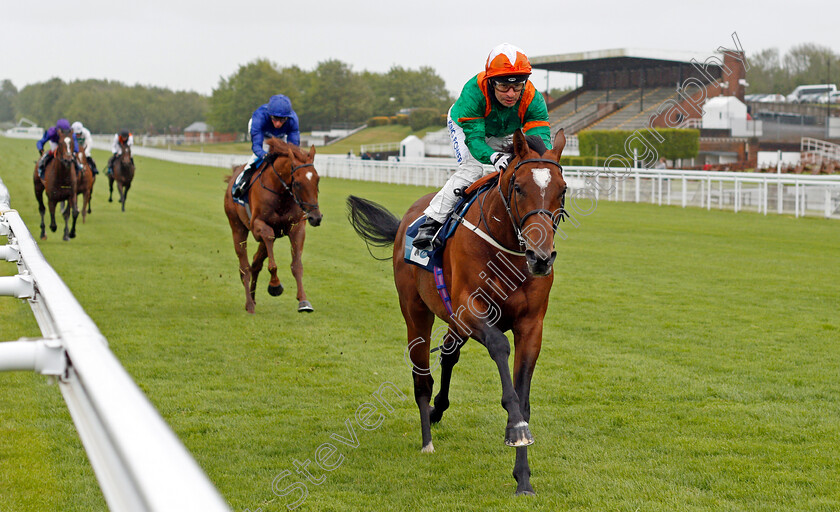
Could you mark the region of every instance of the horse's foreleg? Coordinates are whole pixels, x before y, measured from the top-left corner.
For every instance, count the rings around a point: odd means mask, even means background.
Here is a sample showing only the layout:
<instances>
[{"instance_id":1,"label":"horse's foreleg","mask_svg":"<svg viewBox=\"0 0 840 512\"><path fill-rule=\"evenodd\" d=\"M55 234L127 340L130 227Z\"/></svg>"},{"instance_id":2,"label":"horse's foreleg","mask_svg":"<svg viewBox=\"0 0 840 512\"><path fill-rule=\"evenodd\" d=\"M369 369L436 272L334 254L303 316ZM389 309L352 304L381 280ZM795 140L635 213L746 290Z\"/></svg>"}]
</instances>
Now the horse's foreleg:
<instances>
[{"instance_id":1,"label":"horse's foreleg","mask_svg":"<svg viewBox=\"0 0 840 512\"><path fill-rule=\"evenodd\" d=\"M280 296L284 290L277 274L277 265L275 259L273 246L275 239L274 229L259 218L253 221L255 237L261 242L264 247L264 253L260 262L260 268L264 259L268 257L268 270L271 276L268 286L268 293L273 296Z\"/></svg>"},{"instance_id":2,"label":"horse's foreleg","mask_svg":"<svg viewBox=\"0 0 840 512\"><path fill-rule=\"evenodd\" d=\"M125 205L127 198L127 194L129 190L130 186L130 184L122 185L123 184L118 184L120 191L120 200L122 207L122 211L125 211Z\"/></svg>"},{"instance_id":3,"label":"horse's foreleg","mask_svg":"<svg viewBox=\"0 0 840 512\"><path fill-rule=\"evenodd\" d=\"M311 312L315 310L307 299L303 284L302 276L303 276L302 254L305 238L305 222L300 222L293 227L290 231L289 237L291 249L291 271L296 281L297 293L297 300L299 301L298 312Z\"/></svg>"},{"instance_id":4,"label":"horse's foreleg","mask_svg":"<svg viewBox=\"0 0 840 512\"><path fill-rule=\"evenodd\" d=\"M502 397L501 404L508 414L508 419L505 434L505 444L513 447L526 446L535 442L522 412L520 401L512 382L508 361L510 353L510 344L505 334L493 326L486 326L477 336L480 342L485 345L489 354L496 364L500 376L502 387Z\"/></svg>"},{"instance_id":5,"label":"horse's foreleg","mask_svg":"<svg viewBox=\"0 0 840 512\"><path fill-rule=\"evenodd\" d=\"M109 187L109 197L108 202L112 202L113 189L114 179L111 175L108 175Z\"/></svg>"},{"instance_id":6,"label":"horse's foreleg","mask_svg":"<svg viewBox=\"0 0 840 512\"><path fill-rule=\"evenodd\" d=\"M74 191L71 197L68 201L68 206L69 212L65 212L65 216L72 214L72 226L69 233L69 238L75 238L76 234L76 227L77 219L79 215L78 202L78 194Z\"/></svg>"},{"instance_id":7,"label":"horse's foreleg","mask_svg":"<svg viewBox=\"0 0 840 512\"><path fill-rule=\"evenodd\" d=\"M542 321L534 322L523 321L514 330L515 351L513 380L523 417L526 422L530 422L530 386L536 362L541 348L542 332ZM513 475L517 482L516 495L531 495L536 493L530 483L531 472L529 468L527 446L516 447L516 458Z\"/></svg>"},{"instance_id":8,"label":"horse's foreleg","mask_svg":"<svg viewBox=\"0 0 840 512\"><path fill-rule=\"evenodd\" d=\"M52 232L57 232L57 224L55 218L55 211L57 203L50 198L48 203L49 207L49 210L51 222L49 227Z\"/></svg>"},{"instance_id":9,"label":"horse's foreleg","mask_svg":"<svg viewBox=\"0 0 840 512\"><path fill-rule=\"evenodd\" d=\"M267 251L266 246L261 240L254 255L250 266L251 280L249 293L254 301L255 297L257 283L257 279L262 269L264 262L267 257ZM282 292L282 284L280 287L280 292L276 294L278 295Z\"/></svg>"}]
</instances>

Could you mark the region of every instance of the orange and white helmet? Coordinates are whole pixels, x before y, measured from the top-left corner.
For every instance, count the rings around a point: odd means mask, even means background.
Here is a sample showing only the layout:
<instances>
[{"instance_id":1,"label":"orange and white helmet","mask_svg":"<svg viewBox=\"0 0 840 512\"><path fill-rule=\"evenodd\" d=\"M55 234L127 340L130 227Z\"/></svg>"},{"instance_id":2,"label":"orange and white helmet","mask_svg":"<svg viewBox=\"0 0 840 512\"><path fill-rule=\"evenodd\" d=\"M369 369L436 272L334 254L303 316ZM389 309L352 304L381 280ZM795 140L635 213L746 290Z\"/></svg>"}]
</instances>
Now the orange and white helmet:
<instances>
[{"instance_id":1,"label":"orange and white helmet","mask_svg":"<svg viewBox=\"0 0 840 512\"><path fill-rule=\"evenodd\" d=\"M521 49L509 43L502 43L494 48L490 53L486 61L485 76L489 79L504 77L511 77L506 81L515 82L524 82L532 72L531 65L527 57Z\"/></svg>"}]
</instances>

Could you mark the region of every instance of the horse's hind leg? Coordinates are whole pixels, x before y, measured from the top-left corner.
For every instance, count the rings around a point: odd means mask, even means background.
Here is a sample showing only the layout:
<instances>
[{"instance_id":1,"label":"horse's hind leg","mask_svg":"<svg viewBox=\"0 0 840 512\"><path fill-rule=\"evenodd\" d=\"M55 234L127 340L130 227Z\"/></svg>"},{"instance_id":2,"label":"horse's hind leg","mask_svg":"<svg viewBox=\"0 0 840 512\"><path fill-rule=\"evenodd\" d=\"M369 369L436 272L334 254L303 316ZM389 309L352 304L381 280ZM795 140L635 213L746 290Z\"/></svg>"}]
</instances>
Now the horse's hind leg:
<instances>
[{"instance_id":1,"label":"horse's hind leg","mask_svg":"<svg viewBox=\"0 0 840 512\"><path fill-rule=\"evenodd\" d=\"M430 419L431 423L436 423L440 421L444 411L450 406L449 397L450 384L452 373L452 369L459 360L461 347L464 343L465 339L459 336L450 328L441 346L441 372L440 389L434 400L434 406L430 412Z\"/></svg>"},{"instance_id":2,"label":"horse's hind leg","mask_svg":"<svg viewBox=\"0 0 840 512\"><path fill-rule=\"evenodd\" d=\"M109 197L108 202L112 202L114 179L111 175L108 175L109 185Z\"/></svg>"},{"instance_id":3,"label":"horse's hind leg","mask_svg":"<svg viewBox=\"0 0 840 512\"><path fill-rule=\"evenodd\" d=\"M434 321L434 315L423 302L416 290L416 285L410 272L404 269L402 273L396 274L397 287L400 299L400 305L406 323L408 342L407 352L412 365L412 371L415 399L420 413L422 444L421 451L427 453L434 452L431 435L431 423L430 414L432 409L430 405L434 380L431 374L432 370L430 366L430 341L431 331Z\"/></svg>"},{"instance_id":4,"label":"horse's hind leg","mask_svg":"<svg viewBox=\"0 0 840 512\"><path fill-rule=\"evenodd\" d=\"M231 226L235 252L239 261L239 271L246 294L246 312L254 314L255 304L252 295L249 290L251 278L251 273L247 255L247 243L248 231L246 227L236 218L235 213L228 213L230 226Z\"/></svg>"},{"instance_id":5,"label":"horse's hind leg","mask_svg":"<svg viewBox=\"0 0 840 512\"><path fill-rule=\"evenodd\" d=\"M36 169L36 173L34 178L35 182L35 196L38 203L38 208L41 219L40 226L41 232L39 237L43 240L47 239L45 231L45 221L44 219L46 210L45 206L43 202L43 197L44 187L38 175Z\"/></svg>"}]
</instances>

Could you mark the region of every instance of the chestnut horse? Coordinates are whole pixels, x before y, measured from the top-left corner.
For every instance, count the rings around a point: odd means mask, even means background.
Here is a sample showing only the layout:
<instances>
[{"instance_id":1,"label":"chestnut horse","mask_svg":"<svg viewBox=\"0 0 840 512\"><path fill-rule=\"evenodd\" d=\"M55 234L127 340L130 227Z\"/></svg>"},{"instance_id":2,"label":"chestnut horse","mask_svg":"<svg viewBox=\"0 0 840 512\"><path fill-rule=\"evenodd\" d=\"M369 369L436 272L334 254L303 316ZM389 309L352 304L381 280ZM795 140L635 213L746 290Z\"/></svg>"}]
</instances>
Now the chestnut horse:
<instances>
[{"instance_id":1,"label":"chestnut horse","mask_svg":"<svg viewBox=\"0 0 840 512\"><path fill-rule=\"evenodd\" d=\"M452 307L449 311L437 289L434 274L404 261L406 231L409 225L422 214L433 196L429 194L413 204L401 221L379 205L352 196L348 197L348 216L356 231L370 244L381 246L394 244L393 259L394 278L407 330L408 345L407 354L412 366L416 402L420 413L423 452L434 452L429 424L438 422L449 405L449 389L452 370L459 358L460 348L469 337L485 346L498 369L502 386L502 405L507 414L504 444L517 448L513 475L517 482L516 494L533 494L526 447L534 442L528 424L530 416L530 383L542 342L543 321L553 280L553 264L556 254L553 242L558 220L563 219L566 186L559 163L566 139L561 129L556 136L553 149L546 151L541 139L537 145L519 129L513 136L513 158L494 186L480 195L464 217L462 224L447 242L442 255L442 275L450 293ZM438 362L441 367L441 387L431 406L433 383L430 365L430 353L442 348ZM435 315L449 324L446 335L431 337ZM511 346L505 334L511 329L514 336L514 371L511 379L508 361Z\"/></svg>"},{"instance_id":2,"label":"chestnut horse","mask_svg":"<svg viewBox=\"0 0 840 512\"><path fill-rule=\"evenodd\" d=\"M322 218L318 203L319 185L319 176L314 166L315 147L311 147L309 153L304 153L296 146L272 137L267 143L270 149L264 161L251 177L251 185L248 191L248 208L236 203L231 196L231 189L236 177L243 171L244 165L234 169L233 175L226 178L228 184L225 195L224 208L231 227L235 251L239 261L239 270L246 295L245 309L249 313L254 314L257 279L266 258L271 276L267 292L274 297L283 293L283 287L277 275L277 266L274 255L274 240L283 236L289 236L292 256L291 269L297 285L298 312L310 312L314 310L305 293L302 280L303 271L302 258L306 221L314 227L319 226ZM248 265L247 242L249 231L259 244L252 263Z\"/></svg>"},{"instance_id":3,"label":"chestnut horse","mask_svg":"<svg viewBox=\"0 0 840 512\"><path fill-rule=\"evenodd\" d=\"M93 186L96 178L85 154L84 150L77 152L76 157L82 169L77 185L77 195L82 195L83 203L81 211L84 224L86 220L86 214L91 213L91 203Z\"/></svg>"},{"instance_id":4,"label":"chestnut horse","mask_svg":"<svg viewBox=\"0 0 840 512\"><path fill-rule=\"evenodd\" d=\"M114 161L112 165L112 173L108 175L109 183L109 202L112 202L113 188L114 183L116 180L119 196L119 201L121 204L121 210L125 212L125 201L135 173L135 168L131 153L130 146L126 143L120 142L121 153Z\"/></svg>"},{"instance_id":5,"label":"chestnut horse","mask_svg":"<svg viewBox=\"0 0 840 512\"><path fill-rule=\"evenodd\" d=\"M50 230L54 233L57 229L55 214L56 205L61 202L68 201L61 211L65 221L63 240L67 241L75 236L76 223L79 212L77 204L77 195L78 177L74 161L73 140L72 133L68 130L58 130L59 140L52 158L45 167L44 178L40 177L37 164L33 176L35 196L39 206L39 211L41 218L41 230L40 239L46 240L44 216L46 210L43 200L43 195L46 191L51 219ZM72 229L68 229L70 212L73 216Z\"/></svg>"}]
</instances>

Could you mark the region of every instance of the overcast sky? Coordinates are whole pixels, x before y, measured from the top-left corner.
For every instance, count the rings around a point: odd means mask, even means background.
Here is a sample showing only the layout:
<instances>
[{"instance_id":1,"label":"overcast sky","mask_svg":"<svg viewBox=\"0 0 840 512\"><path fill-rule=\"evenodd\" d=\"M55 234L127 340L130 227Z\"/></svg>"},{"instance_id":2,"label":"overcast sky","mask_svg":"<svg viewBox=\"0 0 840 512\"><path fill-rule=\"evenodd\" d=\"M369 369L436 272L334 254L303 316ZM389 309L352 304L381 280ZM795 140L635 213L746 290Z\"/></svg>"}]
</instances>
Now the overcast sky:
<instances>
[{"instance_id":1,"label":"overcast sky","mask_svg":"<svg viewBox=\"0 0 840 512\"><path fill-rule=\"evenodd\" d=\"M796 44L811 42L840 51L840 6L836 1L690 2L671 0L605 1L594 0L468 1L279 0L275 1L222 0L64 1L0 0L0 79L10 79L18 89L56 77L66 81L95 78L211 94L221 78L230 76L242 65L261 57L281 66L296 65L307 71L326 59L339 59L358 71L386 72L393 65L414 69L429 65L446 81L447 88L456 94L468 78L482 70L487 54L498 43L511 42L532 56L617 48L685 50L711 53L720 46L733 48L731 33L736 32L747 55L766 48L777 48L783 54ZM574 84L574 76L554 73L549 78L551 87ZM537 70L532 78L539 90L545 89L546 72Z\"/></svg>"}]
</instances>

